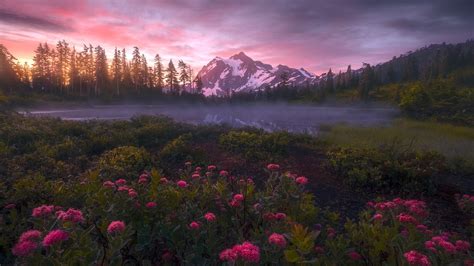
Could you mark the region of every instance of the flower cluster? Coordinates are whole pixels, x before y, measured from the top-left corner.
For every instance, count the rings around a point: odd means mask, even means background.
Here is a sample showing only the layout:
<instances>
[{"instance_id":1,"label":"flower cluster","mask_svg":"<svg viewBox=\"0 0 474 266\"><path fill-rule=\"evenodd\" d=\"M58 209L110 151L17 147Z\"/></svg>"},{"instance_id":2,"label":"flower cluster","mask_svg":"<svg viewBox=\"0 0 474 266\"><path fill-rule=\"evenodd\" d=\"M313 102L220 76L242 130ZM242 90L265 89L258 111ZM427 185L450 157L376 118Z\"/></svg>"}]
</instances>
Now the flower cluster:
<instances>
[{"instance_id":1,"label":"flower cluster","mask_svg":"<svg viewBox=\"0 0 474 266\"><path fill-rule=\"evenodd\" d=\"M240 258L241 260L245 262L258 263L260 260L260 249L258 246L254 245L250 242L246 241L246 242L236 245L230 249L228 249L224 250L220 253L219 258L224 261L234 261Z\"/></svg>"},{"instance_id":2,"label":"flower cluster","mask_svg":"<svg viewBox=\"0 0 474 266\"><path fill-rule=\"evenodd\" d=\"M66 211L57 211L56 214L57 218L62 221L64 222L68 222L79 223L84 221L84 219L83 215L81 211L76 209L71 208Z\"/></svg>"}]
</instances>

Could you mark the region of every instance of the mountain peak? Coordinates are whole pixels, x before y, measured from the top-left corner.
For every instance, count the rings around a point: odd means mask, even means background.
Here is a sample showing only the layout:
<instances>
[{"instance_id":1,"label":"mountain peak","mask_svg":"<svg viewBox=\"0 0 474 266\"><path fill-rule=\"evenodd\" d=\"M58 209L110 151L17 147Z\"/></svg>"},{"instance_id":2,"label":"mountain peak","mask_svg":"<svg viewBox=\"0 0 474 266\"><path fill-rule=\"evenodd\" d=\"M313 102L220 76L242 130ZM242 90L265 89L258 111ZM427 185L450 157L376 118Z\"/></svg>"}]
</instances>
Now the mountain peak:
<instances>
[{"instance_id":1,"label":"mountain peak","mask_svg":"<svg viewBox=\"0 0 474 266\"><path fill-rule=\"evenodd\" d=\"M214 95L221 96L228 96L234 93L242 92L257 91L265 87L277 87L282 81L283 72L287 75L289 84L296 85L317 82L318 77L310 73L303 69L297 69L282 65L275 67L269 64L254 60L241 51L226 59L220 57L216 57L199 71L198 76L200 76L203 83L203 91L206 96Z\"/></svg>"},{"instance_id":2,"label":"mountain peak","mask_svg":"<svg viewBox=\"0 0 474 266\"><path fill-rule=\"evenodd\" d=\"M242 51L230 57L232 59L239 59L243 61L252 60L252 59L243 52Z\"/></svg>"}]
</instances>

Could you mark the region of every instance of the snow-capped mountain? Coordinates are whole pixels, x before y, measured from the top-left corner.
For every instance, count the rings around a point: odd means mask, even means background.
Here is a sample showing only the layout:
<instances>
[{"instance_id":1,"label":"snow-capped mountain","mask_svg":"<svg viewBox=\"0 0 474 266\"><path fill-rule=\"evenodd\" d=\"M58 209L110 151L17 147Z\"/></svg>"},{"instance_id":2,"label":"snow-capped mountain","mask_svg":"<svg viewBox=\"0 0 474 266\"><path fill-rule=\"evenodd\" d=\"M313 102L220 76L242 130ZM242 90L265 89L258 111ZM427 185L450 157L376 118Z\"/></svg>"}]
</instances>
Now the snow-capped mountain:
<instances>
[{"instance_id":1,"label":"snow-capped mountain","mask_svg":"<svg viewBox=\"0 0 474 266\"><path fill-rule=\"evenodd\" d=\"M207 96L215 95L220 96L227 96L237 92L246 92L260 89L266 87L274 87L282 82L282 76L288 77L288 84L297 85L301 85L308 83L316 82L318 77L302 68L298 69L291 68L287 66L281 65L274 67L268 64L265 64L259 61L255 61L242 52L241 52L227 59L216 57L200 70L197 75L201 78L203 85L203 93Z\"/></svg>"}]
</instances>

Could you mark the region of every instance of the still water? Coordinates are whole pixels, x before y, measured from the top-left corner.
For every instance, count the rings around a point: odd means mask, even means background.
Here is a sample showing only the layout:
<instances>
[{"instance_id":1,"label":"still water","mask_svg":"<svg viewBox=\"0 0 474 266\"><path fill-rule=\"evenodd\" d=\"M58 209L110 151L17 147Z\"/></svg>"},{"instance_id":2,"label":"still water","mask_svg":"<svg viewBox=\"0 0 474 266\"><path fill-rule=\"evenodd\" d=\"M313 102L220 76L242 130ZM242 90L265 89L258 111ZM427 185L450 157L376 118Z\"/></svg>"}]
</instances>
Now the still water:
<instances>
[{"instance_id":1,"label":"still water","mask_svg":"<svg viewBox=\"0 0 474 266\"><path fill-rule=\"evenodd\" d=\"M344 123L352 125L368 126L388 124L398 114L398 110L390 107L334 106L295 105L277 104L237 105L214 105L210 106L161 104L159 105L96 105L84 107L58 108L38 108L26 110L21 110L21 113L34 116L48 116L57 117L67 120L90 120L94 119L105 120L125 120L140 115L160 115L170 117L177 121L195 124L227 124L234 127L244 127L248 126L260 128L266 131L278 131L282 130L301 133L316 134L321 126Z\"/></svg>"}]
</instances>

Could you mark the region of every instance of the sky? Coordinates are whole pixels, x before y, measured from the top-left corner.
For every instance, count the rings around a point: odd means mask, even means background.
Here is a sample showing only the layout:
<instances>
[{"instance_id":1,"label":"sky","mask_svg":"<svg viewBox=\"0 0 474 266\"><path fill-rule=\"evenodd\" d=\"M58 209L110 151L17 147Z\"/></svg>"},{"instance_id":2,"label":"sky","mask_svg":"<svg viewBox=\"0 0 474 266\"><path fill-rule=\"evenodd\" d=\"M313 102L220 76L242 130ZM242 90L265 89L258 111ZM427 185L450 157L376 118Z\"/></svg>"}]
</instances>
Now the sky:
<instances>
[{"instance_id":1,"label":"sky","mask_svg":"<svg viewBox=\"0 0 474 266\"><path fill-rule=\"evenodd\" d=\"M242 51L255 60L275 65L282 64L297 68L302 67L316 74L321 74L331 68L335 71L346 69L349 64L355 69L360 67L363 62L374 64L386 61L403 53L434 43L455 43L474 38L474 0L331 0L234 0L230 1L204 0L110 0L0 0L0 44L4 45L21 61L32 62L33 52L40 41L52 44L63 39L81 51L83 44L101 45L111 55L115 47L126 48L130 59L133 46L138 46L150 61L157 52L166 60L183 60L198 70L216 56L227 57Z\"/></svg>"}]
</instances>

